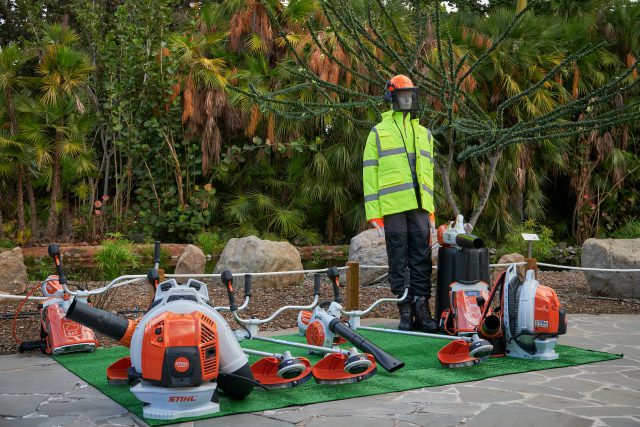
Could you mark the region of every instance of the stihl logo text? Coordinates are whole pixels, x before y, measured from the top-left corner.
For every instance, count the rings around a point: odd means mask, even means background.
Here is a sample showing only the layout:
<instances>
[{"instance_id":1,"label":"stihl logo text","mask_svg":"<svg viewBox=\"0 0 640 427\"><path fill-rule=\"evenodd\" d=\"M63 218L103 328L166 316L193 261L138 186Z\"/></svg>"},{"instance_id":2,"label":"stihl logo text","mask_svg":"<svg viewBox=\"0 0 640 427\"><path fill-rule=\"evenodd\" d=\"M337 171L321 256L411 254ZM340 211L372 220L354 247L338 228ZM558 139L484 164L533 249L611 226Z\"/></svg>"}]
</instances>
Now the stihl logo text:
<instances>
[{"instance_id":1,"label":"stihl logo text","mask_svg":"<svg viewBox=\"0 0 640 427\"><path fill-rule=\"evenodd\" d=\"M196 401L196 397L192 395L193 396L171 396L168 398L168 402L192 402Z\"/></svg>"},{"instance_id":2,"label":"stihl logo text","mask_svg":"<svg viewBox=\"0 0 640 427\"><path fill-rule=\"evenodd\" d=\"M174 366L175 370L181 373L182 373L186 372L189 368L190 367L190 363L188 359L184 357L179 357L174 361Z\"/></svg>"}]
</instances>

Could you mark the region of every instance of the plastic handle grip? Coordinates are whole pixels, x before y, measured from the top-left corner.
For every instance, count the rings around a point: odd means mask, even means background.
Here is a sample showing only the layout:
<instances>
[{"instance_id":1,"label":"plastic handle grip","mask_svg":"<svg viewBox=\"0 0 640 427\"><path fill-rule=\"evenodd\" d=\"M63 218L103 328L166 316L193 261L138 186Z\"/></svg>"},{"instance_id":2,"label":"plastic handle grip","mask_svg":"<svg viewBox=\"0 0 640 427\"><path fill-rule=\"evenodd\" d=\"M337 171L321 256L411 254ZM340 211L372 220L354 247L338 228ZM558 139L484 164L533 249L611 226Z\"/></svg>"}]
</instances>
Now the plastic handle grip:
<instances>
[{"instance_id":1,"label":"plastic handle grip","mask_svg":"<svg viewBox=\"0 0 640 427\"><path fill-rule=\"evenodd\" d=\"M321 283L321 275L317 274L315 274L314 277L314 296L315 296L319 295Z\"/></svg>"},{"instance_id":2,"label":"plastic handle grip","mask_svg":"<svg viewBox=\"0 0 640 427\"><path fill-rule=\"evenodd\" d=\"M332 267L328 269L326 273L330 280L332 285L334 297L334 302L342 303L342 299L339 287L339 272L336 267Z\"/></svg>"},{"instance_id":3,"label":"plastic handle grip","mask_svg":"<svg viewBox=\"0 0 640 427\"><path fill-rule=\"evenodd\" d=\"M227 289L227 293L229 301L230 309L232 312L237 310L237 305L235 304L235 300L233 292L233 276L230 270L225 270L221 275L221 279L224 285Z\"/></svg>"},{"instance_id":4,"label":"plastic handle grip","mask_svg":"<svg viewBox=\"0 0 640 427\"><path fill-rule=\"evenodd\" d=\"M59 284L66 284L67 282L62 263L62 259L59 247L55 244L50 244L48 248L48 253L53 259L55 263L57 273L59 277Z\"/></svg>"},{"instance_id":5,"label":"plastic handle grip","mask_svg":"<svg viewBox=\"0 0 640 427\"><path fill-rule=\"evenodd\" d=\"M154 264L158 264L160 263L161 253L161 242L159 241L155 241L154 248Z\"/></svg>"},{"instance_id":6,"label":"plastic handle grip","mask_svg":"<svg viewBox=\"0 0 640 427\"><path fill-rule=\"evenodd\" d=\"M251 296L251 283L252 277L250 274L246 274L245 276L244 285L244 291L245 297L250 296Z\"/></svg>"}]
</instances>

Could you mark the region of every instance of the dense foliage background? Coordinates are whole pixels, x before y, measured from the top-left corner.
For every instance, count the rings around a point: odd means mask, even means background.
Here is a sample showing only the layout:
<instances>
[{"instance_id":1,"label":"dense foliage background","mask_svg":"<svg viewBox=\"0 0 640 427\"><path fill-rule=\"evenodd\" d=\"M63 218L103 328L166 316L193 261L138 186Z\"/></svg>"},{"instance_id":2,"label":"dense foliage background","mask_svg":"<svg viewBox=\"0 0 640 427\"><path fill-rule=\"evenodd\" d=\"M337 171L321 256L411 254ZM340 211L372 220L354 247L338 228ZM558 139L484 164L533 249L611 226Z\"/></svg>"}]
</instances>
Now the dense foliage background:
<instances>
[{"instance_id":1,"label":"dense foliage background","mask_svg":"<svg viewBox=\"0 0 640 427\"><path fill-rule=\"evenodd\" d=\"M171 0L1 0L0 5L0 237L22 244L45 240L97 241L107 233L119 232L133 240L199 241L213 247L228 238L252 234L302 244L343 243L365 227L361 182L361 157L369 125L377 119L375 110L362 109L320 116L286 116L241 93L278 91L278 102L332 103L337 100L320 96L312 89L296 90L297 77L292 70L293 56L298 54L321 80L372 95L381 95L384 79L376 86L345 71L334 58L365 75L374 76L329 28L316 1L236 0L194 2ZM639 237L640 124L633 122L532 144L510 146L498 162L492 194L478 222L476 232L498 243L524 222L552 230L555 238L579 243L591 236ZM640 58L640 3L631 0L601 1L537 1L483 65L473 72L473 84L468 88L487 111L506 98L523 91L560 60L588 43L603 41L605 46L565 67L544 89L509 108L507 120L515 122L540 115L603 84ZM443 14L444 25L449 29L456 53L479 56L507 29L516 13L516 1L448 1L458 9ZM463 212L468 215L477 203L478 180L472 162L459 162L451 173L452 187ZM584 120L638 101L640 90L615 97L612 102L579 112L571 120ZM318 37L331 46L332 58L320 51L304 22L315 22ZM439 177L437 222L451 218ZM395 12L400 25L406 1L388 0L387 9ZM354 11L362 10L363 0L346 0ZM415 28L398 26L409 35ZM638 79L637 69L629 79Z\"/></svg>"}]
</instances>

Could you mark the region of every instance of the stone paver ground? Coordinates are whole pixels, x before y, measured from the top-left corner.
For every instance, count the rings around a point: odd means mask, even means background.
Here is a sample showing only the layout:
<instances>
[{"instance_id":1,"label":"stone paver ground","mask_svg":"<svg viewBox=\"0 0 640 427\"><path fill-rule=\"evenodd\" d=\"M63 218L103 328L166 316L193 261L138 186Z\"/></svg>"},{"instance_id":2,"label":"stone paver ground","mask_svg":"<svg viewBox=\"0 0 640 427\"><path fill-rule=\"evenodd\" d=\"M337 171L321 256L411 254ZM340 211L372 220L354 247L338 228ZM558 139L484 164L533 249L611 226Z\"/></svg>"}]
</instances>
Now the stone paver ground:
<instances>
[{"instance_id":1,"label":"stone paver ground","mask_svg":"<svg viewBox=\"0 0 640 427\"><path fill-rule=\"evenodd\" d=\"M571 315L569 319L568 334L560 339L561 344L625 354L623 359L579 366L504 376L473 382L273 410L180 424L185 427L218 426L299 426L308 427L341 426L358 427L449 426L494 427L499 424L511 426L540 426L599 427L640 426L640 315ZM146 423L63 368L50 358L36 354L0 356L0 426L146 426Z\"/></svg>"}]
</instances>

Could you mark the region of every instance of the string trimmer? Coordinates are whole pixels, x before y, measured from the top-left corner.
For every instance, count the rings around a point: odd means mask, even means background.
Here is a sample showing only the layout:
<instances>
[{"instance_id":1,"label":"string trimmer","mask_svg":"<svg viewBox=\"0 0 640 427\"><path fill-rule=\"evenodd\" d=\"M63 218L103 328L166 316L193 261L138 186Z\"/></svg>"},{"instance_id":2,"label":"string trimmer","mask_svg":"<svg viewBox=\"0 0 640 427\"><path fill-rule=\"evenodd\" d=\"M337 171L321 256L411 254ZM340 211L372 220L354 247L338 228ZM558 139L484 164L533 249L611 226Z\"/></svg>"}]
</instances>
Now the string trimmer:
<instances>
[{"instance_id":1,"label":"string trimmer","mask_svg":"<svg viewBox=\"0 0 640 427\"><path fill-rule=\"evenodd\" d=\"M356 347L347 350L336 347L324 347L259 336L257 326L273 319L284 310L313 308L317 303L320 284L320 277L316 275L314 279L314 302L308 306L286 306L279 309L266 319L245 319L241 317L235 304L232 283L233 277L231 271L222 272L222 281L227 286L231 312L235 320L244 328L235 332L239 340L249 339L256 340L305 349L309 351L321 353L327 355L312 367L313 376L318 383L340 384L358 382L373 376L376 371L376 361L388 371L393 372L403 367L404 363L392 356L349 328L345 323L325 312L327 325L332 332L343 337ZM245 299L251 296L245 280ZM356 348L366 352L361 354Z\"/></svg>"},{"instance_id":2,"label":"string trimmer","mask_svg":"<svg viewBox=\"0 0 640 427\"><path fill-rule=\"evenodd\" d=\"M328 306L326 310L316 308L313 313L301 313L298 317L298 329L303 332L308 342L315 344L328 346L335 339L326 322L327 317L321 313L324 311L330 313L334 319L342 314L349 316L348 326L353 330L366 330L370 331L448 340L453 341L438 352L438 358L442 365L449 368L454 368L475 365L488 358L493 347L488 341L482 339L477 335L456 337L436 334L372 327L361 326L361 317L369 313L378 305L384 302L399 302L408 297L408 288L400 298L386 298L377 300L365 310L346 311L342 309L339 282L339 271L334 267L329 269L327 273L333 285L334 299Z\"/></svg>"}]
</instances>

